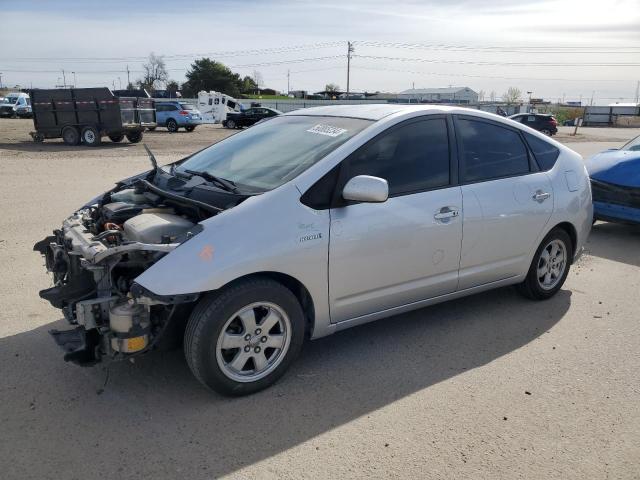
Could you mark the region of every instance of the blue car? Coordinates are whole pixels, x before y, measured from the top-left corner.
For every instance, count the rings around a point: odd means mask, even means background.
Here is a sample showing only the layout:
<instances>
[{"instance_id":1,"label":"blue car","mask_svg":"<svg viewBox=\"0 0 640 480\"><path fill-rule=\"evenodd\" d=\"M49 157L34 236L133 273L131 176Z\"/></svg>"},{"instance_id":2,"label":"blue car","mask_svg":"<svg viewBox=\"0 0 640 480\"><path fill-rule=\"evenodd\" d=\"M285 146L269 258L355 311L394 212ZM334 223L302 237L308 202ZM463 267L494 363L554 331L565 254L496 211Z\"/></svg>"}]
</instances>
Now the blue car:
<instances>
[{"instance_id":1,"label":"blue car","mask_svg":"<svg viewBox=\"0 0 640 480\"><path fill-rule=\"evenodd\" d=\"M181 127L190 132L195 130L196 126L202 124L202 115L196 107L190 104L177 101L156 101L156 121L158 126L164 126L171 132L176 132ZM154 126L149 130L155 130Z\"/></svg>"},{"instance_id":2,"label":"blue car","mask_svg":"<svg viewBox=\"0 0 640 480\"><path fill-rule=\"evenodd\" d=\"M591 181L594 210L594 220L601 220L615 222L640 224L640 135L618 149L612 149L599 153L587 160L586 164Z\"/></svg>"}]
</instances>

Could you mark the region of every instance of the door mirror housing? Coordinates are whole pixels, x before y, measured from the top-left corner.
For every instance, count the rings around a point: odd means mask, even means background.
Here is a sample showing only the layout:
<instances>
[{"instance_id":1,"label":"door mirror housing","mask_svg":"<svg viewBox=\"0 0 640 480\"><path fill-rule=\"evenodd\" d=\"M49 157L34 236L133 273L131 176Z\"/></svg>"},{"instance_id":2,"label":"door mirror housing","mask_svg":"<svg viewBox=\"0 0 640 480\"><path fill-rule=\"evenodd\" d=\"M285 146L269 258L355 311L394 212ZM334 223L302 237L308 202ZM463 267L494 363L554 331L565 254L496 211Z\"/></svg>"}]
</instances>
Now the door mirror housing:
<instances>
[{"instance_id":1,"label":"door mirror housing","mask_svg":"<svg viewBox=\"0 0 640 480\"><path fill-rule=\"evenodd\" d=\"M342 195L345 200L368 203L380 203L384 202L388 199L389 191L388 183L385 179L377 177L365 175L359 175L350 179L343 188Z\"/></svg>"}]
</instances>

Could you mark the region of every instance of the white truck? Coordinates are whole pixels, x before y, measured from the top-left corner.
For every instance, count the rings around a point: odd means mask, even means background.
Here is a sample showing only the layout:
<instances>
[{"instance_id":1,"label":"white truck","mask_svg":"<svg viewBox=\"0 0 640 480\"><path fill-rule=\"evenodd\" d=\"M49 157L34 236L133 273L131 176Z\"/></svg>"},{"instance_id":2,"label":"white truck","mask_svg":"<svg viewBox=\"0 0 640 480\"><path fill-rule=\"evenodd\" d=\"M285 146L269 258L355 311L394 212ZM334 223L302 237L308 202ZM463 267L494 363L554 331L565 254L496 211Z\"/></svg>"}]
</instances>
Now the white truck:
<instances>
[{"instance_id":1,"label":"white truck","mask_svg":"<svg viewBox=\"0 0 640 480\"><path fill-rule=\"evenodd\" d=\"M221 92L209 91L210 92L200 91L198 94L198 108L202 115L202 123L217 124L222 123L226 118L228 112L240 111L241 109L240 103L234 98Z\"/></svg>"}]
</instances>

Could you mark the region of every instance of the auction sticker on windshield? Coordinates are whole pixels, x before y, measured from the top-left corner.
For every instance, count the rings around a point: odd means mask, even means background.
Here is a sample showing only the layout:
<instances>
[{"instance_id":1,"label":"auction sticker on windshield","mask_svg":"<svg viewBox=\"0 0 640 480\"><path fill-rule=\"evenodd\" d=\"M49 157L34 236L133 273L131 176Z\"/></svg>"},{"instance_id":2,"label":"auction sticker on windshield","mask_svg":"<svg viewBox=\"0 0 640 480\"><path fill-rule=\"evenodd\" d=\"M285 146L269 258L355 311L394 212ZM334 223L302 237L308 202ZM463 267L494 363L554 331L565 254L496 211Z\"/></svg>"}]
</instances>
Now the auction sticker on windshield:
<instances>
[{"instance_id":1,"label":"auction sticker on windshield","mask_svg":"<svg viewBox=\"0 0 640 480\"><path fill-rule=\"evenodd\" d=\"M307 132L334 137L336 137L348 131L345 129L328 125L317 124L313 127L307 130Z\"/></svg>"}]
</instances>

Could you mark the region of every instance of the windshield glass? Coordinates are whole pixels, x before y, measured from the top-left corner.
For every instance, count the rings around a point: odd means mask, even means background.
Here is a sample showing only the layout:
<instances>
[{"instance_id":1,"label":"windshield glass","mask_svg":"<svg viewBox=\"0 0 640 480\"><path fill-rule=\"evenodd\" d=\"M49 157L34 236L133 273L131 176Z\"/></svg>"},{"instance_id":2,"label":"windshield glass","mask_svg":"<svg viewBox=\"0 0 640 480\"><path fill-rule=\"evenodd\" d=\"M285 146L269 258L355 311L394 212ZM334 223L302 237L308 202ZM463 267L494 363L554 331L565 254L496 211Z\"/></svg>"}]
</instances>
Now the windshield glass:
<instances>
[{"instance_id":1,"label":"windshield glass","mask_svg":"<svg viewBox=\"0 0 640 480\"><path fill-rule=\"evenodd\" d=\"M637 136L622 147L621 150L634 151L640 151L640 136Z\"/></svg>"},{"instance_id":2,"label":"windshield glass","mask_svg":"<svg viewBox=\"0 0 640 480\"><path fill-rule=\"evenodd\" d=\"M6 97L3 103L14 104L17 102L19 97Z\"/></svg>"},{"instance_id":3,"label":"windshield glass","mask_svg":"<svg viewBox=\"0 0 640 480\"><path fill-rule=\"evenodd\" d=\"M339 117L301 116L281 116L247 129L195 154L177 167L178 171L205 171L212 175L233 181L240 187L245 186L262 191L271 190L294 178L368 126L373 122L367 120Z\"/></svg>"}]
</instances>

